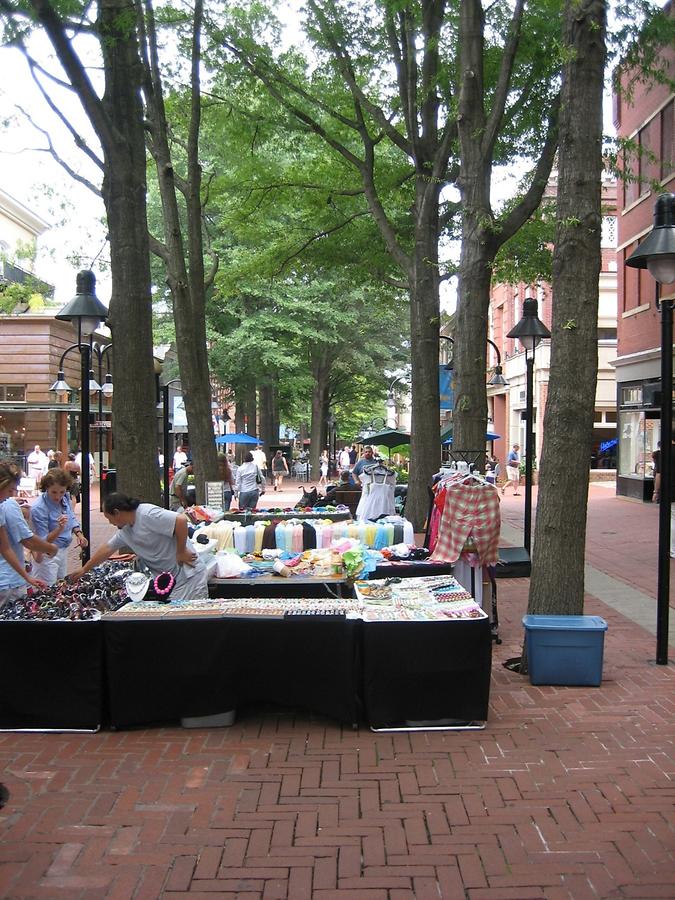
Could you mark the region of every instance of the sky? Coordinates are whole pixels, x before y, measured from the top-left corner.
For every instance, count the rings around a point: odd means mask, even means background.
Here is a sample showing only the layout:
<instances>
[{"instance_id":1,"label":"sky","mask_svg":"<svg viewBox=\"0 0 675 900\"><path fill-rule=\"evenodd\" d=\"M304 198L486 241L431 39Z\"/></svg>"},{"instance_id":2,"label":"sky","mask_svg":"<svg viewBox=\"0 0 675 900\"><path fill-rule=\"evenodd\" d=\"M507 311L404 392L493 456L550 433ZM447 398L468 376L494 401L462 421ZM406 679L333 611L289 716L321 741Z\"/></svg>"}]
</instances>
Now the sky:
<instances>
[{"instance_id":1,"label":"sky","mask_svg":"<svg viewBox=\"0 0 675 900\"><path fill-rule=\"evenodd\" d=\"M34 83L23 55L18 50L2 48L0 52L0 106L3 121L0 133L0 187L47 222L50 227L39 239L35 274L55 286L55 299L65 304L74 295L77 270L91 266L96 256L103 264L108 257L102 200L71 178L49 154L34 148L47 147L47 140L16 107L26 110L38 126L48 132L55 147L77 171L92 180L100 179L97 168L76 150L63 125L49 109ZM71 123L84 135L90 136L88 124L77 100L60 91L60 101ZM98 281L97 292L99 297L107 306L110 293L109 276L94 263ZM45 40L35 48L42 58L51 50Z\"/></svg>"}]
</instances>

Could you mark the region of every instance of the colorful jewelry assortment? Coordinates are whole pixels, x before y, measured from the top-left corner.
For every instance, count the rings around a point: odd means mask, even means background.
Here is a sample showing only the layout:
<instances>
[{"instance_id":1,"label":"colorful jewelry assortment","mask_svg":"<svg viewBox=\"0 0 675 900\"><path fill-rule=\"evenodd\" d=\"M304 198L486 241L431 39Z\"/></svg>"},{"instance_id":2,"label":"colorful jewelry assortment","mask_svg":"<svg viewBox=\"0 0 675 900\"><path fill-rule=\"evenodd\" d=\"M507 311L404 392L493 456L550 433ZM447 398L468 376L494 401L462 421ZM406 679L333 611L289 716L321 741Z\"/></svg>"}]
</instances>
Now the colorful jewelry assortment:
<instances>
[{"instance_id":1,"label":"colorful jewelry assortment","mask_svg":"<svg viewBox=\"0 0 675 900\"><path fill-rule=\"evenodd\" d=\"M67 621L89 621L100 619L103 613L117 609L127 602L127 598L124 589L124 581L130 570L127 563L108 562L93 569L74 584L63 580L48 588L40 590L32 590L26 597L7 602L0 609L0 620Z\"/></svg>"}]
</instances>

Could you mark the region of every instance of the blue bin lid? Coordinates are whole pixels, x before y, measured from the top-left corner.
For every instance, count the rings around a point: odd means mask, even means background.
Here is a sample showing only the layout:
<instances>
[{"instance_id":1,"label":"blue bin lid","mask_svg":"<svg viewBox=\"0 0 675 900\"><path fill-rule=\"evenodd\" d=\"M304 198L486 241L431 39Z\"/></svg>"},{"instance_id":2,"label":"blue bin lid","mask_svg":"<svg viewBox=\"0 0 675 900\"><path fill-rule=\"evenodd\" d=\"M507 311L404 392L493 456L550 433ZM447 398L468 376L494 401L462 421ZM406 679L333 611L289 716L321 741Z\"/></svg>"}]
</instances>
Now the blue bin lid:
<instances>
[{"instance_id":1,"label":"blue bin lid","mask_svg":"<svg viewBox=\"0 0 675 900\"><path fill-rule=\"evenodd\" d=\"M602 617L596 616L569 616L561 615L557 616L547 615L528 615L523 616L522 622L526 629L547 629L570 630L600 630L605 631L608 627L606 622Z\"/></svg>"}]
</instances>

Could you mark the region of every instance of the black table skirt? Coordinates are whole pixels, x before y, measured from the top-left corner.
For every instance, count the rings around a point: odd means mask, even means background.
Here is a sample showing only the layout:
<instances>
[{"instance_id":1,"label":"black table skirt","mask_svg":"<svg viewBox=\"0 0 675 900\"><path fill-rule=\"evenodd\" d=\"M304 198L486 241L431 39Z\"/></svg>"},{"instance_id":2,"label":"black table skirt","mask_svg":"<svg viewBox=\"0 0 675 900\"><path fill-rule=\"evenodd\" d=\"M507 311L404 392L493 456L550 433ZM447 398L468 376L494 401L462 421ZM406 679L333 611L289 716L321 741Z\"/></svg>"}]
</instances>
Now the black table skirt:
<instances>
[{"instance_id":1,"label":"black table skirt","mask_svg":"<svg viewBox=\"0 0 675 900\"><path fill-rule=\"evenodd\" d=\"M421 721L434 721L451 719L469 721L487 719L491 670L491 639L490 624L487 618L468 622L449 622L364 623L362 646L363 674L363 696L366 719L372 727L396 726Z\"/></svg>"},{"instance_id":2,"label":"black table skirt","mask_svg":"<svg viewBox=\"0 0 675 900\"><path fill-rule=\"evenodd\" d=\"M95 730L102 724L102 622L0 622L0 727L8 729L32 729Z\"/></svg>"},{"instance_id":3,"label":"black table skirt","mask_svg":"<svg viewBox=\"0 0 675 900\"><path fill-rule=\"evenodd\" d=\"M341 617L293 616L282 619L242 618L206 618L154 620L108 620L94 623L0 622L0 727L11 729L97 729L102 723L121 728L219 714L257 701L274 702L321 714L349 725L364 720L376 728L413 721L447 719L486 720L488 708L492 643L488 619L472 622L366 623Z\"/></svg>"},{"instance_id":4,"label":"black table skirt","mask_svg":"<svg viewBox=\"0 0 675 900\"><path fill-rule=\"evenodd\" d=\"M295 706L351 724L358 721L357 675L359 670L356 623L341 617L296 617L283 619L240 618L105 622L105 645L110 725L120 727L213 715L241 707L249 702L266 701Z\"/></svg>"}]
</instances>

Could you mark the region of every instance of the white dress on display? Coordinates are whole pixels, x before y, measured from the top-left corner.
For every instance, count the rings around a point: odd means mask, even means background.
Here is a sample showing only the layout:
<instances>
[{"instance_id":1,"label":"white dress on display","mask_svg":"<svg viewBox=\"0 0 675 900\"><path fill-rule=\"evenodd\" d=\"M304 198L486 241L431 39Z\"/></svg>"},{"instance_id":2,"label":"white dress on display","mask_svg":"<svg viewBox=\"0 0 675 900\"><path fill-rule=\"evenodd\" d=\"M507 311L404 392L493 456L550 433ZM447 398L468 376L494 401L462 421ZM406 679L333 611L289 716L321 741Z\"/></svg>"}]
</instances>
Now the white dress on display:
<instances>
[{"instance_id":1,"label":"white dress on display","mask_svg":"<svg viewBox=\"0 0 675 900\"><path fill-rule=\"evenodd\" d=\"M396 473L382 465L375 465L363 470L359 477L362 484L362 494L356 512L356 517L358 521L374 520L383 515L395 515L395 493Z\"/></svg>"}]
</instances>

